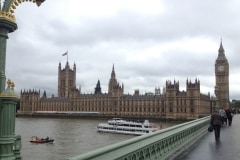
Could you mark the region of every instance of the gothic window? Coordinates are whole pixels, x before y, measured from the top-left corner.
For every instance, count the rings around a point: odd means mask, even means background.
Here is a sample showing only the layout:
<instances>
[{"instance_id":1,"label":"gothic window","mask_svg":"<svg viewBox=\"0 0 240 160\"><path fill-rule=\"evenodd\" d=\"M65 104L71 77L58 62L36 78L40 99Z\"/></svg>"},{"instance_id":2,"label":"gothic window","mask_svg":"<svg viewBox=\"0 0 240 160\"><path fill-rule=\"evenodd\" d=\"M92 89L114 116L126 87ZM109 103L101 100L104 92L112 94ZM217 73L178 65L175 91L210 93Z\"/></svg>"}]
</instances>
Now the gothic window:
<instances>
[{"instance_id":1,"label":"gothic window","mask_svg":"<svg viewBox=\"0 0 240 160\"><path fill-rule=\"evenodd\" d=\"M190 100L190 105L193 105L194 103L194 101L192 100Z\"/></svg>"},{"instance_id":2,"label":"gothic window","mask_svg":"<svg viewBox=\"0 0 240 160\"><path fill-rule=\"evenodd\" d=\"M191 114L192 113L194 113L194 108L192 106L190 109Z\"/></svg>"},{"instance_id":3,"label":"gothic window","mask_svg":"<svg viewBox=\"0 0 240 160\"><path fill-rule=\"evenodd\" d=\"M190 93L190 96L194 96L194 92L192 90Z\"/></svg>"}]
</instances>

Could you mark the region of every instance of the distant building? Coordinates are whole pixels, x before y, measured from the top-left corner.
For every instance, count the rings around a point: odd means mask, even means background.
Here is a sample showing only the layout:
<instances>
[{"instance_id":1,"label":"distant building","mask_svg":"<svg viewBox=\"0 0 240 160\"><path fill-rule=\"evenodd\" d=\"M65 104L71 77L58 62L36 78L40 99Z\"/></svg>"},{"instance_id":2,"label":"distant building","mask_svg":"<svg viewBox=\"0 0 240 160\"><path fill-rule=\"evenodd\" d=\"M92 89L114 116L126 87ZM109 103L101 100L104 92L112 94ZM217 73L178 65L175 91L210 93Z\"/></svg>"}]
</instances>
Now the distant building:
<instances>
[{"instance_id":1,"label":"distant building","mask_svg":"<svg viewBox=\"0 0 240 160\"><path fill-rule=\"evenodd\" d=\"M230 107L229 94L229 64L227 59L225 55L225 51L222 45L222 43L221 41L220 47L218 51L218 56L215 62L215 76L216 80L215 93L217 98L218 104L219 106L217 107L223 108Z\"/></svg>"},{"instance_id":2,"label":"distant building","mask_svg":"<svg viewBox=\"0 0 240 160\"><path fill-rule=\"evenodd\" d=\"M124 94L124 85L119 83L116 78L115 70L113 66L108 85L108 93L102 93L100 80L98 80L93 94L85 94L81 92L81 88L76 88L76 67L75 63L72 70L67 61L65 68L61 69L61 63L59 63L58 74L58 96L49 98L46 97L46 92L44 91L42 96L40 95L40 91L34 90L21 91L20 106L20 113L25 114L30 114L41 111L58 112L84 112L91 113L89 112L99 113L103 116L147 118L185 119L194 119L209 115L212 110L212 106L215 105L216 101L215 97L210 97L209 92L207 95L200 93L200 81L196 79L192 82L191 80L186 80L186 91L179 91L179 82L174 80L174 81L167 80L162 92L159 87L155 89L155 93L151 92L141 95L138 89L136 89L133 95L128 94ZM229 101L229 67L221 41L218 57L215 64L215 72L217 91L217 98L220 106L226 106Z\"/></svg>"}]
</instances>

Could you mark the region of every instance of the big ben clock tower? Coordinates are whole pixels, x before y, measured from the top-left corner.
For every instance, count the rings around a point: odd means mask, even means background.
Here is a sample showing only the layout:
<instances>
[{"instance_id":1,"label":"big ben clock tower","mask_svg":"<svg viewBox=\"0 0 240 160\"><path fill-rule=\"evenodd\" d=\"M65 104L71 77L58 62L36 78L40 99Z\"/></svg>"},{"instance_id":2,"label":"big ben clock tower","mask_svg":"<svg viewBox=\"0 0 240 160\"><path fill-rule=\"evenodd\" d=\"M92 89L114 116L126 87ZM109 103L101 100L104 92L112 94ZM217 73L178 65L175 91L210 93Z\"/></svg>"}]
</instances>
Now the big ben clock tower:
<instances>
[{"instance_id":1,"label":"big ben clock tower","mask_svg":"<svg viewBox=\"0 0 240 160\"><path fill-rule=\"evenodd\" d=\"M215 62L215 76L216 80L215 93L217 98L218 104L220 108L224 108L229 107L229 70L229 66L227 58L225 57L225 53L224 49L222 45L222 41L221 41L219 50L218 51L218 56Z\"/></svg>"}]
</instances>

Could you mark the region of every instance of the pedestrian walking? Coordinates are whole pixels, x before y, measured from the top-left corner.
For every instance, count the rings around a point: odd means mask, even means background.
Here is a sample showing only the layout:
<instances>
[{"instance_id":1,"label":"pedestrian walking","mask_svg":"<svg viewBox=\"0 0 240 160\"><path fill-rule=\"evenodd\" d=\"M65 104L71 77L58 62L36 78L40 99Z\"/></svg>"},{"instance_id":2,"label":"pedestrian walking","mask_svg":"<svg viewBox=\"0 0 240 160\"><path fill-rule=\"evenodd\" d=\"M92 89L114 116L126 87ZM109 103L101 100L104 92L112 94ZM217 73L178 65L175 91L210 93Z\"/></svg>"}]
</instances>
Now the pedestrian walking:
<instances>
[{"instance_id":1,"label":"pedestrian walking","mask_svg":"<svg viewBox=\"0 0 240 160\"><path fill-rule=\"evenodd\" d=\"M225 110L228 121L228 125L231 126L232 123L232 119L233 115L231 109L229 107Z\"/></svg>"},{"instance_id":2,"label":"pedestrian walking","mask_svg":"<svg viewBox=\"0 0 240 160\"><path fill-rule=\"evenodd\" d=\"M220 137L220 132L222 124L222 118L218 111L219 110L215 110L213 114L211 115L210 124L211 125L212 125L215 135L215 140L218 141L219 141Z\"/></svg>"}]
</instances>

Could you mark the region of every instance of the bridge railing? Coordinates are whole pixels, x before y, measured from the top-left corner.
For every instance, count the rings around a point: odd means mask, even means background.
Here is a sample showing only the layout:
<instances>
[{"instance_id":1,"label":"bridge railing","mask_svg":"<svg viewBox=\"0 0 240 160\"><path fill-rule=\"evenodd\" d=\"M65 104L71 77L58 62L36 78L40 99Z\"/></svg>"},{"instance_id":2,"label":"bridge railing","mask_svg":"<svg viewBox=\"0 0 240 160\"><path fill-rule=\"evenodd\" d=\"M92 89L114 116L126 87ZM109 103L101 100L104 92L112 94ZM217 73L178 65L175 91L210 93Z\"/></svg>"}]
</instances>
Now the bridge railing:
<instances>
[{"instance_id":1,"label":"bridge railing","mask_svg":"<svg viewBox=\"0 0 240 160\"><path fill-rule=\"evenodd\" d=\"M141 160L164 159L173 159L183 152L188 146L196 142L200 138L207 133L207 129L209 125L210 116L206 117L195 120L177 125L164 129L148 134L137 137L121 142L104 147L81 155L71 158L66 159L68 160Z\"/></svg>"}]
</instances>

